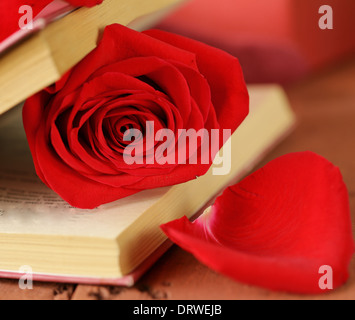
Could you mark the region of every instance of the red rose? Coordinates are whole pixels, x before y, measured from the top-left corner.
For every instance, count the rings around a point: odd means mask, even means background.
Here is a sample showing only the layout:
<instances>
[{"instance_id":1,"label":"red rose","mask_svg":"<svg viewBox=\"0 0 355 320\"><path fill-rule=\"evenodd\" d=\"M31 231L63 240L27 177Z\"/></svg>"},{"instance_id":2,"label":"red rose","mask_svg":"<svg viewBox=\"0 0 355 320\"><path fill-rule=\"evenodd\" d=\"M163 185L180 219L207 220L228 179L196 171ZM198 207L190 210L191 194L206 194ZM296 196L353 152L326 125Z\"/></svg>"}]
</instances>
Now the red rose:
<instances>
[{"instance_id":1,"label":"red rose","mask_svg":"<svg viewBox=\"0 0 355 320\"><path fill-rule=\"evenodd\" d=\"M172 34L154 30L140 33L119 25L108 26L98 47L54 85L30 98L24 106L23 115L24 124L38 176L65 200L75 207L90 208L136 193L144 189L161 187L185 182L205 173L211 164L212 155L207 164L201 164L200 156L197 164L172 164L160 165L156 163L128 165L123 158L123 152L128 143L123 140L123 132L129 128L137 128L144 132L146 120L153 122L157 128L168 128L175 132L179 129L229 129L233 132L247 115L249 98L241 69L237 59L224 52L201 43Z\"/></svg>"},{"instance_id":2,"label":"red rose","mask_svg":"<svg viewBox=\"0 0 355 320\"><path fill-rule=\"evenodd\" d=\"M18 23L21 16L19 12L20 7L24 5L32 7L33 12L33 16L34 18L53 0L37 0L35 1L31 0L27 1L23 0L1 0L0 5L0 43L4 40L19 29ZM91 7L95 5L99 4L103 2L103 0L67 0L67 2L74 6L86 6Z\"/></svg>"}]
</instances>

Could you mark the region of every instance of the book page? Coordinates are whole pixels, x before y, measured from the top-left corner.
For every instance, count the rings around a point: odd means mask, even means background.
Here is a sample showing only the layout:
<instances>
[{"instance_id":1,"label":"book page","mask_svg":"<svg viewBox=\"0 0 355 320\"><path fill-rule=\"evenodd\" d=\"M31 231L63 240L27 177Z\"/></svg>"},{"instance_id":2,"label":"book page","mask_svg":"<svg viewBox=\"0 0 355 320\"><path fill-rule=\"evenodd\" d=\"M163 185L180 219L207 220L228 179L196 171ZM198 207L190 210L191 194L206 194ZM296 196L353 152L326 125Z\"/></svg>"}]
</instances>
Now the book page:
<instances>
[{"instance_id":1,"label":"book page","mask_svg":"<svg viewBox=\"0 0 355 320\"><path fill-rule=\"evenodd\" d=\"M50 189L37 177L23 127L22 122L22 108L19 106L0 116L0 148L1 152L0 163L0 233L13 234L36 234L82 236L114 238L128 226L132 223L147 209L157 201L167 192L167 188L145 191L93 210L82 210L74 208L64 201L54 192Z\"/></svg>"}]
</instances>

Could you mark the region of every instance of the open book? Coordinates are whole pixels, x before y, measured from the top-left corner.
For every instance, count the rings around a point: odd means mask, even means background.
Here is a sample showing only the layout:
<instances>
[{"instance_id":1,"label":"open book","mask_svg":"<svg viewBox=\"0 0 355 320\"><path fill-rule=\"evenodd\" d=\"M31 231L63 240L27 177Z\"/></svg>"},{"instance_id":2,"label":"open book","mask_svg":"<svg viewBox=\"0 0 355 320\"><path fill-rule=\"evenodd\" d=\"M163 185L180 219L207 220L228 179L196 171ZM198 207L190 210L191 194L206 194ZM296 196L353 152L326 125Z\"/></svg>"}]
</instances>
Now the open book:
<instances>
[{"instance_id":1,"label":"open book","mask_svg":"<svg viewBox=\"0 0 355 320\"><path fill-rule=\"evenodd\" d=\"M30 96L60 79L62 75L75 65L90 52L95 48L100 34L106 26L116 22L134 29L139 30L149 27L183 0L106 0L101 4L92 8L80 8L76 10L72 7L65 4L55 4L52 8L46 8L47 12L42 12L40 17L35 21L33 30L25 31L21 30L0 44L0 114L20 103Z\"/></svg>"},{"instance_id":2,"label":"open book","mask_svg":"<svg viewBox=\"0 0 355 320\"><path fill-rule=\"evenodd\" d=\"M20 278L22 266L31 266L34 280L62 281L67 282L124 285L132 285L155 261L171 244L160 229L160 225L183 216L193 218L198 212L202 212L205 206L228 185L235 182L248 172L261 157L293 128L295 121L294 116L283 91L279 86L249 86L251 101L251 112L245 121L237 130L231 138L232 152L232 168L228 175L214 176L211 169L207 174L193 181L170 187L143 191L134 195L92 210L79 210L71 207L43 184L36 176L22 126L20 106L0 116L0 277Z\"/></svg>"}]
</instances>

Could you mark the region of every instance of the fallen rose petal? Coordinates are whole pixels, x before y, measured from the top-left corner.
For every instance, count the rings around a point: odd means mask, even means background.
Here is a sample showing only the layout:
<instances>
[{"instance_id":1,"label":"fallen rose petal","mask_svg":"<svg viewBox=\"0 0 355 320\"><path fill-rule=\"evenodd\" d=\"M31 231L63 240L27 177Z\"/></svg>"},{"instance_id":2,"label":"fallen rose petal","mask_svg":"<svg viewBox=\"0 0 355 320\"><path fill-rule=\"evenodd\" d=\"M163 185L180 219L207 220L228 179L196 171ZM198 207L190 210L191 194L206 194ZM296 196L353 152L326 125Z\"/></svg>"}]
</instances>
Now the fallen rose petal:
<instances>
[{"instance_id":1,"label":"fallen rose petal","mask_svg":"<svg viewBox=\"0 0 355 320\"><path fill-rule=\"evenodd\" d=\"M237 184L225 190L208 212L192 223L186 217L161 226L163 230L170 239L184 249L194 254L196 258L212 269L239 281L275 290L302 293L315 293L324 292L318 284L324 274L320 273L321 266L330 266L333 271L333 287L337 288L347 281L349 264L354 252L354 244L351 224L348 193L339 169L323 158L310 152L287 154L275 160Z\"/></svg>"}]
</instances>

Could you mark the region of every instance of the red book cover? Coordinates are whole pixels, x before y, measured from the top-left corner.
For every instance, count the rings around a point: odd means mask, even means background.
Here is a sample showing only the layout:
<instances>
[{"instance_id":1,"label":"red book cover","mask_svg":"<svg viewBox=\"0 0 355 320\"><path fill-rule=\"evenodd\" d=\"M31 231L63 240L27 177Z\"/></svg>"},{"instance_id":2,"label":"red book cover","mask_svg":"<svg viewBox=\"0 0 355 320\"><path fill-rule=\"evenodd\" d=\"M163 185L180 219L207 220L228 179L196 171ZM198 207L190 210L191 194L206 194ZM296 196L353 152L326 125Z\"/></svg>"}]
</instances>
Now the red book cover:
<instances>
[{"instance_id":1,"label":"red book cover","mask_svg":"<svg viewBox=\"0 0 355 320\"><path fill-rule=\"evenodd\" d=\"M2 30L0 34L0 54L15 44L24 39L33 33L44 28L47 24L74 10L76 8L61 0L54 0L43 8L40 6L35 7L32 11L33 16L33 20L31 26L21 29L19 27L19 22L22 16L28 12L24 11L24 14L18 13L18 21L12 19L8 23L6 18L8 14L6 10L1 10L1 15L3 15L1 24L5 24L1 26ZM4 4L0 5L4 7ZM26 21L26 24L30 21Z\"/></svg>"}]
</instances>

